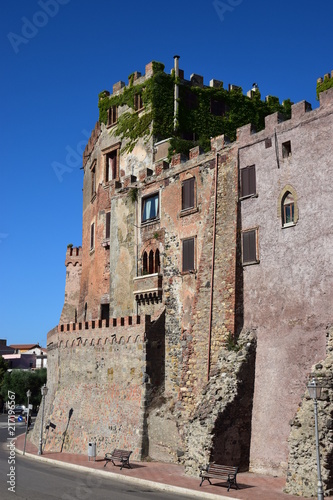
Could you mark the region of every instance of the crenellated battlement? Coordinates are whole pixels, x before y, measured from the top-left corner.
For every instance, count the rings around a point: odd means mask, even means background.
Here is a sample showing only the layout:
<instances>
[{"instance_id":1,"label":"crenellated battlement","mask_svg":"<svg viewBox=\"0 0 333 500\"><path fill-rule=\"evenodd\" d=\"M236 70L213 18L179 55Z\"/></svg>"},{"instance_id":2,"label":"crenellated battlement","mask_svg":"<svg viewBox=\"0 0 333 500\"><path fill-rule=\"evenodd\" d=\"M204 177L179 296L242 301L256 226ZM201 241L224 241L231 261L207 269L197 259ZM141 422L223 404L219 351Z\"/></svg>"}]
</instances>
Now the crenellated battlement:
<instances>
[{"instance_id":1,"label":"crenellated battlement","mask_svg":"<svg viewBox=\"0 0 333 500\"><path fill-rule=\"evenodd\" d=\"M333 79L333 71L332 69L331 73L327 73L323 76L325 77L319 77L317 80L317 84L323 83L326 79L327 80L331 79L331 76Z\"/></svg>"},{"instance_id":2,"label":"crenellated battlement","mask_svg":"<svg viewBox=\"0 0 333 500\"><path fill-rule=\"evenodd\" d=\"M81 246L79 247L68 247L66 253L65 266L67 267L70 263L75 266L76 264L82 265L82 248Z\"/></svg>"},{"instance_id":3,"label":"crenellated battlement","mask_svg":"<svg viewBox=\"0 0 333 500\"><path fill-rule=\"evenodd\" d=\"M148 326L151 322L151 315L140 315L136 316L130 316L100 320L91 320L83 322L74 323L58 324L58 333L64 333L69 332L69 333L82 331L86 330L93 331L91 330L107 329L111 329L119 327L133 327L139 325L143 325Z\"/></svg>"},{"instance_id":4,"label":"crenellated battlement","mask_svg":"<svg viewBox=\"0 0 333 500\"><path fill-rule=\"evenodd\" d=\"M265 117L265 128L257 133L251 123L237 129L237 143L244 144L250 141L252 142L260 137L271 135L276 132L279 128L294 127L304 120L308 120L317 117L318 113L325 111L329 107L333 105L333 88L332 88L320 94L320 107L312 110L311 104L304 100L294 104L291 107L291 118L285 121L280 113L274 113Z\"/></svg>"},{"instance_id":5,"label":"crenellated battlement","mask_svg":"<svg viewBox=\"0 0 333 500\"><path fill-rule=\"evenodd\" d=\"M90 157L94 147L96 143L97 142L101 132L101 126L99 121L97 121L89 139L83 154L83 166L84 168L86 164Z\"/></svg>"}]
</instances>

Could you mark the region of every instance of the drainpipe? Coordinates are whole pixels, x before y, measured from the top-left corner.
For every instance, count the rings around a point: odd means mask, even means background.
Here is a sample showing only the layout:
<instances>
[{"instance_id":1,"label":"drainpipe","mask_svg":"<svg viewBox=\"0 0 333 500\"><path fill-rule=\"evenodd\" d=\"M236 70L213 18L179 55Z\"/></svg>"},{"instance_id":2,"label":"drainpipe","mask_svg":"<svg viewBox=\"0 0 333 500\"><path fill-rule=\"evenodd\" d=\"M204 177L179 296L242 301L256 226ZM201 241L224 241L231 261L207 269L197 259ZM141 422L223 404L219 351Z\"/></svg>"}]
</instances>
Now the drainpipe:
<instances>
[{"instance_id":1,"label":"drainpipe","mask_svg":"<svg viewBox=\"0 0 333 500\"><path fill-rule=\"evenodd\" d=\"M207 381L209 381L210 377L211 353L211 336L212 332L213 298L214 274L215 254L216 232L216 225L217 203L217 197L218 175L218 163L219 153L216 153L215 170L215 183L214 206L213 234L212 258L211 269L211 277L210 300L209 328L208 347L207 372Z\"/></svg>"},{"instance_id":2,"label":"drainpipe","mask_svg":"<svg viewBox=\"0 0 333 500\"><path fill-rule=\"evenodd\" d=\"M179 95L179 86L177 82L178 82L179 74L179 57L181 56L175 55L174 58L174 68L175 76L174 97L174 132L176 132L178 127L178 115L179 101L178 103Z\"/></svg>"}]
</instances>

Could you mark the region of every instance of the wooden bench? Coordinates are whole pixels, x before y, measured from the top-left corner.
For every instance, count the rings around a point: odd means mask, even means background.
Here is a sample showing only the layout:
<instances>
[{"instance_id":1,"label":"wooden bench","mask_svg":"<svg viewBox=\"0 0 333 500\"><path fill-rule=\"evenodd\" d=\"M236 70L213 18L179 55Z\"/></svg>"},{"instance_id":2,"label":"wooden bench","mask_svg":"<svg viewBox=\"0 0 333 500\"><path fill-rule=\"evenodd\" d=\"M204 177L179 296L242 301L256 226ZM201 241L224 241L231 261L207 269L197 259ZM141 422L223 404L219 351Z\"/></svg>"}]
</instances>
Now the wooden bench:
<instances>
[{"instance_id":1,"label":"wooden bench","mask_svg":"<svg viewBox=\"0 0 333 500\"><path fill-rule=\"evenodd\" d=\"M104 467L106 466L109 461L111 461L116 466L115 461L120 462L121 464L120 470L125 466L131 468L131 466L129 462L129 458L132 453L132 451L118 449L114 449L112 453L106 453L104 458L106 462L105 461Z\"/></svg>"},{"instance_id":2,"label":"wooden bench","mask_svg":"<svg viewBox=\"0 0 333 500\"><path fill-rule=\"evenodd\" d=\"M228 485L228 492L233 484L237 489L239 489L236 478L238 471L238 467L228 466L218 464L214 463L210 463L206 468L201 469L200 474L201 480L200 487L206 478L210 484L212 484L210 480L212 478L217 479L221 479L226 481Z\"/></svg>"}]
</instances>

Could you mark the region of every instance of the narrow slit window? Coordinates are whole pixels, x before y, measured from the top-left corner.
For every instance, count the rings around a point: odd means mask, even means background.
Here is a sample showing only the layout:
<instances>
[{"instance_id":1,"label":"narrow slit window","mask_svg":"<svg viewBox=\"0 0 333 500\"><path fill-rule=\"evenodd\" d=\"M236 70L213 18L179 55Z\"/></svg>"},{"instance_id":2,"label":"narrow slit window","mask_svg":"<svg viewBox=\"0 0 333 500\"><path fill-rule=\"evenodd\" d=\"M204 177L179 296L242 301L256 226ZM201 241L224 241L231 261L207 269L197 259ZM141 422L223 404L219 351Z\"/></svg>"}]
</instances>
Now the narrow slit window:
<instances>
[{"instance_id":1,"label":"narrow slit window","mask_svg":"<svg viewBox=\"0 0 333 500\"><path fill-rule=\"evenodd\" d=\"M90 250L92 250L94 249L95 241L95 224L93 223L91 224L90 241Z\"/></svg>"},{"instance_id":2,"label":"narrow slit window","mask_svg":"<svg viewBox=\"0 0 333 500\"><path fill-rule=\"evenodd\" d=\"M106 212L105 234L105 238L108 239L110 239L110 234L111 216L111 212Z\"/></svg>"},{"instance_id":3,"label":"narrow slit window","mask_svg":"<svg viewBox=\"0 0 333 500\"><path fill-rule=\"evenodd\" d=\"M94 166L91 170L91 197L95 196L96 192L96 167Z\"/></svg>"}]
</instances>

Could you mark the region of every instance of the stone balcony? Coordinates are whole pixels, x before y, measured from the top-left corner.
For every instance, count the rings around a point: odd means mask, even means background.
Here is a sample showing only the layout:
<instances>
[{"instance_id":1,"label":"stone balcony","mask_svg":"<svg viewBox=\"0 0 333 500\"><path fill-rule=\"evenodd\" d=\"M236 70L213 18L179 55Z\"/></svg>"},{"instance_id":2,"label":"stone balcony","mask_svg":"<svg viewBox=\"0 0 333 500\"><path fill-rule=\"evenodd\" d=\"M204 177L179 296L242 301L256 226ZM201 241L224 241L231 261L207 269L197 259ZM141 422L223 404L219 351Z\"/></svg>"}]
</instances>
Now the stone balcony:
<instances>
[{"instance_id":1,"label":"stone balcony","mask_svg":"<svg viewBox=\"0 0 333 500\"><path fill-rule=\"evenodd\" d=\"M162 294L162 274L156 273L141 276L134 278L134 288L133 292L137 301L140 303L142 302L145 303L156 302L161 300Z\"/></svg>"}]
</instances>

